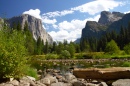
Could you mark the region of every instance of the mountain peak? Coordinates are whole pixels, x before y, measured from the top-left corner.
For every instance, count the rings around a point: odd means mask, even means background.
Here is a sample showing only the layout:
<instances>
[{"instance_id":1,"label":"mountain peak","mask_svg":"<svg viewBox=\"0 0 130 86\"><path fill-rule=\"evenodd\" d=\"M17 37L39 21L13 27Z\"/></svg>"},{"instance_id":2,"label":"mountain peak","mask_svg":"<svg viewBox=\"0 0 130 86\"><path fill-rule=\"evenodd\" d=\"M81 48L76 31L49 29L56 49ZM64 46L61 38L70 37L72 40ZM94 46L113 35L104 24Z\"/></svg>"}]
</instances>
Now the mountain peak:
<instances>
[{"instance_id":1,"label":"mountain peak","mask_svg":"<svg viewBox=\"0 0 130 86\"><path fill-rule=\"evenodd\" d=\"M99 19L98 23L105 25L110 24L114 22L119 20L120 19L124 16L124 14L119 12L112 12L106 11L102 11L101 13L101 17Z\"/></svg>"},{"instance_id":2,"label":"mountain peak","mask_svg":"<svg viewBox=\"0 0 130 86\"><path fill-rule=\"evenodd\" d=\"M7 20L7 21L10 25L12 28L13 26L14 21L17 25L18 21L21 25L22 29L24 29L24 25L26 21L28 24L29 29L32 34L34 39L36 40L40 37L45 43L47 39L48 43L52 44L53 40L52 38L45 30L42 26L42 22L41 19L39 19L33 16L26 14L21 14L23 15L13 17Z\"/></svg>"}]
</instances>

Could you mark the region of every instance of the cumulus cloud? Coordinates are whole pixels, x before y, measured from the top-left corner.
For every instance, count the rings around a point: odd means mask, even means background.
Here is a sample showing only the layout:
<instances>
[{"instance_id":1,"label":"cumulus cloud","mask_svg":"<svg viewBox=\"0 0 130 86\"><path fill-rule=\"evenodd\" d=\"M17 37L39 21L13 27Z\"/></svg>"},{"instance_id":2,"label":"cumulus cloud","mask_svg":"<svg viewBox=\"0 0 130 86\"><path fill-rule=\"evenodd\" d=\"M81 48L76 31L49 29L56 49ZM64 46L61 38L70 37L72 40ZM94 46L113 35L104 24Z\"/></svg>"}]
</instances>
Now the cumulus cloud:
<instances>
[{"instance_id":1,"label":"cumulus cloud","mask_svg":"<svg viewBox=\"0 0 130 86\"><path fill-rule=\"evenodd\" d=\"M28 11L23 12L23 14L28 14L37 18L42 19L40 14L40 10L38 9L33 9L35 10L31 9Z\"/></svg>"},{"instance_id":2,"label":"cumulus cloud","mask_svg":"<svg viewBox=\"0 0 130 86\"><path fill-rule=\"evenodd\" d=\"M71 8L71 10L76 11L82 12L86 12L90 14L91 15L93 15L99 12L104 10L109 11L109 10L114 8L120 5L123 5L123 3L118 1L110 0L95 0L97 1L93 1L82 5L77 7Z\"/></svg>"},{"instance_id":3,"label":"cumulus cloud","mask_svg":"<svg viewBox=\"0 0 130 86\"><path fill-rule=\"evenodd\" d=\"M82 20L74 19L71 21L70 22L66 21L60 22L60 23L56 25L56 29L57 28L60 30L58 31L50 31L49 33L53 38L56 42L57 39L59 41L64 41L62 40L67 39L69 41L73 41L77 39L78 38L80 38L82 29L84 28L86 23L88 20L92 21L96 21L94 20L98 21L100 16L101 15L99 15L95 16L95 17Z\"/></svg>"}]
</instances>

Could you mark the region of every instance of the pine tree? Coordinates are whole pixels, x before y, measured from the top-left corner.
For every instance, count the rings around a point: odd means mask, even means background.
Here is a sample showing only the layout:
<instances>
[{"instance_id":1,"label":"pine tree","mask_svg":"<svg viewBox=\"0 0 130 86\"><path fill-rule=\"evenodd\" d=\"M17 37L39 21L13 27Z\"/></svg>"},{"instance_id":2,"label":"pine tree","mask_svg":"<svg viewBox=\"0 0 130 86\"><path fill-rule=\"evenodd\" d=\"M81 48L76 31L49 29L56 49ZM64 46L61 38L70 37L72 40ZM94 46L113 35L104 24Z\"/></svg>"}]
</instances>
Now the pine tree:
<instances>
[{"instance_id":1,"label":"pine tree","mask_svg":"<svg viewBox=\"0 0 130 86\"><path fill-rule=\"evenodd\" d=\"M17 26L15 22L13 22L13 27L12 25L13 30L17 30Z\"/></svg>"},{"instance_id":2,"label":"pine tree","mask_svg":"<svg viewBox=\"0 0 130 86\"><path fill-rule=\"evenodd\" d=\"M17 29L18 31L22 30L22 28L20 22L18 20Z\"/></svg>"},{"instance_id":3,"label":"pine tree","mask_svg":"<svg viewBox=\"0 0 130 86\"><path fill-rule=\"evenodd\" d=\"M29 31L28 24L29 23L25 22L24 27L24 32L26 40L25 45L28 50L29 54L34 54L34 45L35 39L34 41L33 36L31 32Z\"/></svg>"},{"instance_id":4,"label":"pine tree","mask_svg":"<svg viewBox=\"0 0 130 86\"><path fill-rule=\"evenodd\" d=\"M47 39L45 43L44 52L45 54L49 53L49 45Z\"/></svg>"}]
</instances>

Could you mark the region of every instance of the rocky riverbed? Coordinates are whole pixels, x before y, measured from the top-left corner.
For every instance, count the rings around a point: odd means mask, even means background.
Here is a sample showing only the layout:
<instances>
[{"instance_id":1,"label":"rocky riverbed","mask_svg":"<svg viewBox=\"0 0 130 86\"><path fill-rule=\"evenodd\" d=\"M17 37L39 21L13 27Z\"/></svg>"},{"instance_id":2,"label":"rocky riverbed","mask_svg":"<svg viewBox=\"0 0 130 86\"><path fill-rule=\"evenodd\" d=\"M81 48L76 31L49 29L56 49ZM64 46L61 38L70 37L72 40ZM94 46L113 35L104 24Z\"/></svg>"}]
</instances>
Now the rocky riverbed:
<instances>
[{"instance_id":1,"label":"rocky riverbed","mask_svg":"<svg viewBox=\"0 0 130 86\"><path fill-rule=\"evenodd\" d=\"M102 80L90 80L92 79L86 80L82 78L77 78L72 74L74 73L67 72L63 74L60 70L49 69L47 70L48 72L46 73L42 72L42 75L40 79L39 80L35 80L35 78L28 76L26 76L18 80L14 80L16 79L3 83L1 83L0 86L130 86L130 79L120 79L112 81L106 82L105 82Z\"/></svg>"}]
</instances>

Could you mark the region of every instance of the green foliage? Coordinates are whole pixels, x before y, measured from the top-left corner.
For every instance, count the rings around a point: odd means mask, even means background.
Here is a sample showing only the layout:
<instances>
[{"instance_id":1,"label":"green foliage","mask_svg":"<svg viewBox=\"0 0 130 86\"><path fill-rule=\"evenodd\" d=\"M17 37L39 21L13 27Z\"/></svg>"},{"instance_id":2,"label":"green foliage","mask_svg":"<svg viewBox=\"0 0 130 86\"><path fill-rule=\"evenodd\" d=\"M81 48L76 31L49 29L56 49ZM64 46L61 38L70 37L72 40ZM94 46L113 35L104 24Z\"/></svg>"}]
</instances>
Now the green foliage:
<instances>
[{"instance_id":1,"label":"green foliage","mask_svg":"<svg viewBox=\"0 0 130 86\"><path fill-rule=\"evenodd\" d=\"M124 46L124 50L126 54L130 54L130 43Z\"/></svg>"},{"instance_id":2,"label":"green foliage","mask_svg":"<svg viewBox=\"0 0 130 86\"><path fill-rule=\"evenodd\" d=\"M80 47L81 51L86 52L86 51L90 51L90 46L88 42L84 37L83 39L81 39L80 43Z\"/></svg>"},{"instance_id":3,"label":"green foliage","mask_svg":"<svg viewBox=\"0 0 130 86\"><path fill-rule=\"evenodd\" d=\"M27 70L26 75L33 77L36 79L38 79L38 77L37 70L31 67L28 67Z\"/></svg>"},{"instance_id":4,"label":"green foliage","mask_svg":"<svg viewBox=\"0 0 130 86\"><path fill-rule=\"evenodd\" d=\"M130 62L125 62L121 65L124 67L130 67Z\"/></svg>"},{"instance_id":5,"label":"green foliage","mask_svg":"<svg viewBox=\"0 0 130 86\"><path fill-rule=\"evenodd\" d=\"M106 53L113 54L119 53L120 49L119 48L114 40L111 40L111 41L107 43L105 50Z\"/></svg>"},{"instance_id":6,"label":"green foliage","mask_svg":"<svg viewBox=\"0 0 130 86\"><path fill-rule=\"evenodd\" d=\"M32 33L29 31L28 24L26 21L24 26L24 30L25 44L26 49L27 47L28 52L30 55L34 54L34 47L35 41L34 41Z\"/></svg>"},{"instance_id":7,"label":"green foliage","mask_svg":"<svg viewBox=\"0 0 130 86\"><path fill-rule=\"evenodd\" d=\"M61 59L69 59L71 55L70 55L69 51L65 50L64 49L61 53L61 57L60 55Z\"/></svg>"},{"instance_id":8,"label":"green foliage","mask_svg":"<svg viewBox=\"0 0 130 86\"><path fill-rule=\"evenodd\" d=\"M22 32L15 31L15 30L10 33L10 30L8 29L3 29L1 30L0 31L0 77L3 78L8 78L12 77L17 78L21 77L25 72L26 64L27 60L25 59L27 59L26 54L27 56L27 50L24 45L25 44L25 40Z\"/></svg>"},{"instance_id":9,"label":"green foliage","mask_svg":"<svg viewBox=\"0 0 130 86\"><path fill-rule=\"evenodd\" d=\"M36 55L40 55L44 52L42 51L43 49L43 44L41 39L40 36L37 40L36 46L35 49L35 53Z\"/></svg>"},{"instance_id":10,"label":"green foliage","mask_svg":"<svg viewBox=\"0 0 130 86\"><path fill-rule=\"evenodd\" d=\"M59 42L57 47L56 48L56 52L57 54L61 54L62 50L64 50L64 46L62 42Z\"/></svg>"},{"instance_id":11,"label":"green foliage","mask_svg":"<svg viewBox=\"0 0 130 86\"><path fill-rule=\"evenodd\" d=\"M71 45L66 46L66 50L70 53L70 57L73 58L75 53L75 48L73 44L69 44Z\"/></svg>"},{"instance_id":12,"label":"green foliage","mask_svg":"<svg viewBox=\"0 0 130 86\"><path fill-rule=\"evenodd\" d=\"M44 58L49 59L58 59L59 56L57 54L53 54L49 53L51 54L46 54L46 57Z\"/></svg>"},{"instance_id":13,"label":"green foliage","mask_svg":"<svg viewBox=\"0 0 130 86\"><path fill-rule=\"evenodd\" d=\"M17 29L18 31L22 30L22 28L20 22L18 20Z\"/></svg>"},{"instance_id":14,"label":"green foliage","mask_svg":"<svg viewBox=\"0 0 130 86\"><path fill-rule=\"evenodd\" d=\"M45 54L49 53L49 45L47 39L45 43L44 52Z\"/></svg>"}]
</instances>

